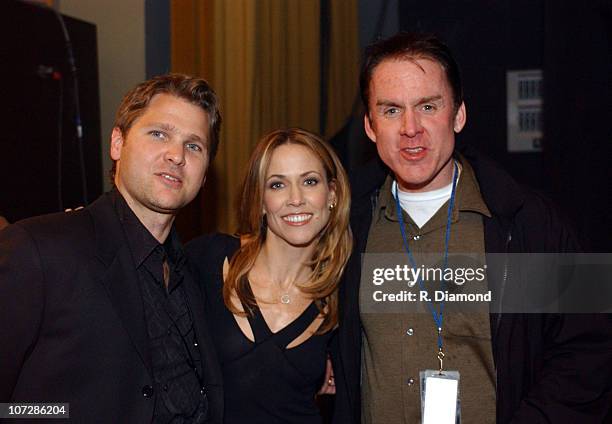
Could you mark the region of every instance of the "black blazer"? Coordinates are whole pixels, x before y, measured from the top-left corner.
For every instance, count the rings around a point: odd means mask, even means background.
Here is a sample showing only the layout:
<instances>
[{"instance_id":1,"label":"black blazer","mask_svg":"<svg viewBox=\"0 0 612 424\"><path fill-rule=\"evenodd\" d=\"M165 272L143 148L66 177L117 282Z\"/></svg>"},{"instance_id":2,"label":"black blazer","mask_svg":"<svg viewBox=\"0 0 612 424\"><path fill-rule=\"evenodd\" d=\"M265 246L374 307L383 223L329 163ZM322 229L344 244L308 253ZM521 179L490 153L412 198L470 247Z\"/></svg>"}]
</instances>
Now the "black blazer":
<instances>
[{"instance_id":1,"label":"black blazer","mask_svg":"<svg viewBox=\"0 0 612 424\"><path fill-rule=\"evenodd\" d=\"M0 231L0 402L55 402L70 403L71 422L94 423L151 423L156 395L153 390L153 381L143 307L136 269L122 227L107 193L89 207L76 212L47 215L24 220ZM204 369L204 379L209 401L211 423L222 423L223 402L221 373L205 320L201 291L187 272L184 282L189 307L192 311Z\"/></svg>"}]
</instances>

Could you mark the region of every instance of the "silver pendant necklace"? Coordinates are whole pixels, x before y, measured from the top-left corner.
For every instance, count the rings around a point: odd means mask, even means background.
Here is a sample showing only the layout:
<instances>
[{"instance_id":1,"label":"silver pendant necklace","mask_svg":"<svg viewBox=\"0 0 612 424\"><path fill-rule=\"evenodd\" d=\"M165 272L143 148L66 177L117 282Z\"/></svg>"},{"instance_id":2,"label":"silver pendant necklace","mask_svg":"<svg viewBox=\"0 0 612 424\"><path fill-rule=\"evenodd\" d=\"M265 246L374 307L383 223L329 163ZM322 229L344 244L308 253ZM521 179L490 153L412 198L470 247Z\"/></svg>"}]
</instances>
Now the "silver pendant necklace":
<instances>
[{"instance_id":1,"label":"silver pendant necklace","mask_svg":"<svg viewBox=\"0 0 612 424\"><path fill-rule=\"evenodd\" d=\"M287 292L283 294L282 294L280 298L281 303L284 304L289 304L291 303L291 299L289 293Z\"/></svg>"}]
</instances>

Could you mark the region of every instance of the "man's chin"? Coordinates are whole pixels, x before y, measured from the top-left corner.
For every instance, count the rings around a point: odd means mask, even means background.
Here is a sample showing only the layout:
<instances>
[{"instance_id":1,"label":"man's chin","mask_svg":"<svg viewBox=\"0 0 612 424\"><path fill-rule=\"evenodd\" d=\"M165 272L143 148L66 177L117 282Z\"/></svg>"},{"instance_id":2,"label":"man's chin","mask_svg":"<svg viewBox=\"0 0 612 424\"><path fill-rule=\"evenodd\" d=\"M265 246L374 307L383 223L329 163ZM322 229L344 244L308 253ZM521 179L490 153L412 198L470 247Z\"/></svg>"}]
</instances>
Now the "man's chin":
<instances>
[{"instance_id":1,"label":"man's chin","mask_svg":"<svg viewBox=\"0 0 612 424\"><path fill-rule=\"evenodd\" d=\"M437 171L427 170L423 170L423 172L411 172L395 173L399 186L402 191L413 192L424 192L439 189L446 186L452 182L453 168L449 169L446 165Z\"/></svg>"},{"instance_id":2,"label":"man's chin","mask_svg":"<svg viewBox=\"0 0 612 424\"><path fill-rule=\"evenodd\" d=\"M150 209L158 213L172 215L178 214L182 208L188 204L188 202L172 201L165 200L165 201L161 200L157 200L149 204Z\"/></svg>"},{"instance_id":3,"label":"man's chin","mask_svg":"<svg viewBox=\"0 0 612 424\"><path fill-rule=\"evenodd\" d=\"M183 208L193 201L197 195L199 191L192 194L188 194L184 192L159 192L149 198L149 203L152 209L159 213L176 214Z\"/></svg>"},{"instance_id":4,"label":"man's chin","mask_svg":"<svg viewBox=\"0 0 612 424\"><path fill-rule=\"evenodd\" d=\"M432 182L434 178L428 178L420 176L416 176L412 175L403 177L396 174L396 180L401 190L407 192L414 192L427 191L429 186Z\"/></svg>"}]
</instances>

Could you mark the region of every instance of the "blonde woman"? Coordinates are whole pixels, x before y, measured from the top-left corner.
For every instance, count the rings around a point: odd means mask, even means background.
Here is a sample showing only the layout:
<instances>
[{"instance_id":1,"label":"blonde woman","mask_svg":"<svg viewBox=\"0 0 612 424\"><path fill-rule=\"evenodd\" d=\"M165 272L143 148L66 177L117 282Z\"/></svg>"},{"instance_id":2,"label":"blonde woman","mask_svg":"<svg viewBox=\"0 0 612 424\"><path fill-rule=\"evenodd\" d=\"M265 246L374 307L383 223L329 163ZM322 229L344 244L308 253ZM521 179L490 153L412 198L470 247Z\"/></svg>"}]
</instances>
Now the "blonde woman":
<instances>
[{"instance_id":1,"label":"blonde woman","mask_svg":"<svg viewBox=\"0 0 612 424\"><path fill-rule=\"evenodd\" d=\"M202 237L189 244L188 255L193 268L203 287L212 333L223 372L225 400L224 422L229 424L256 423L321 423L321 418L315 403L315 395L324 379L329 342L338 323L338 282L352 249L352 238L349 226L350 193L346 174L331 147L317 136L301 129L276 130L261 139L251 156L243 188L239 213L239 238L220 234Z\"/></svg>"}]
</instances>

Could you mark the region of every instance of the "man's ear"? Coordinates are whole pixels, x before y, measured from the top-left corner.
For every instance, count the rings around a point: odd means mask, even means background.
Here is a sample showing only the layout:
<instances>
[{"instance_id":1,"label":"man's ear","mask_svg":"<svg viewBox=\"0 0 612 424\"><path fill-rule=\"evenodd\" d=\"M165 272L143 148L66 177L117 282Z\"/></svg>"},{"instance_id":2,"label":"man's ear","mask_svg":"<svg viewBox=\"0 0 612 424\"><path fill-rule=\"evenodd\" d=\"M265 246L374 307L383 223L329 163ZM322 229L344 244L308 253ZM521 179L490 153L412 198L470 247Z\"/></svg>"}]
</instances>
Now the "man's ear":
<instances>
[{"instance_id":1,"label":"man's ear","mask_svg":"<svg viewBox=\"0 0 612 424\"><path fill-rule=\"evenodd\" d=\"M465 125L467 117L465 104L466 103L462 102L455 115L453 128L455 132L455 133L459 133L463 128Z\"/></svg>"},{"instance_id":2,"label":"man's ear","mask_svg":"<svg viewBox=\"0 0 612 424\"><path fill-rule=\"evenodd\" d=\"M124 138L122 132L118 127L114 127L112 131L111 137L110 150L110 155L113 160L119 160L121 156L121 151L124 144Z\"/></svg>"},{"instance_id":3,"label":"man's ear","mask_svg":"<svg viewBox=\"0 0 612 424\"><path fill-rule=\"evenodd\" d=\"M376 143L376 134L372 127L368 111L364 115L364 128L367 135L372 142Z\"/></svg>"}]
</instances>

